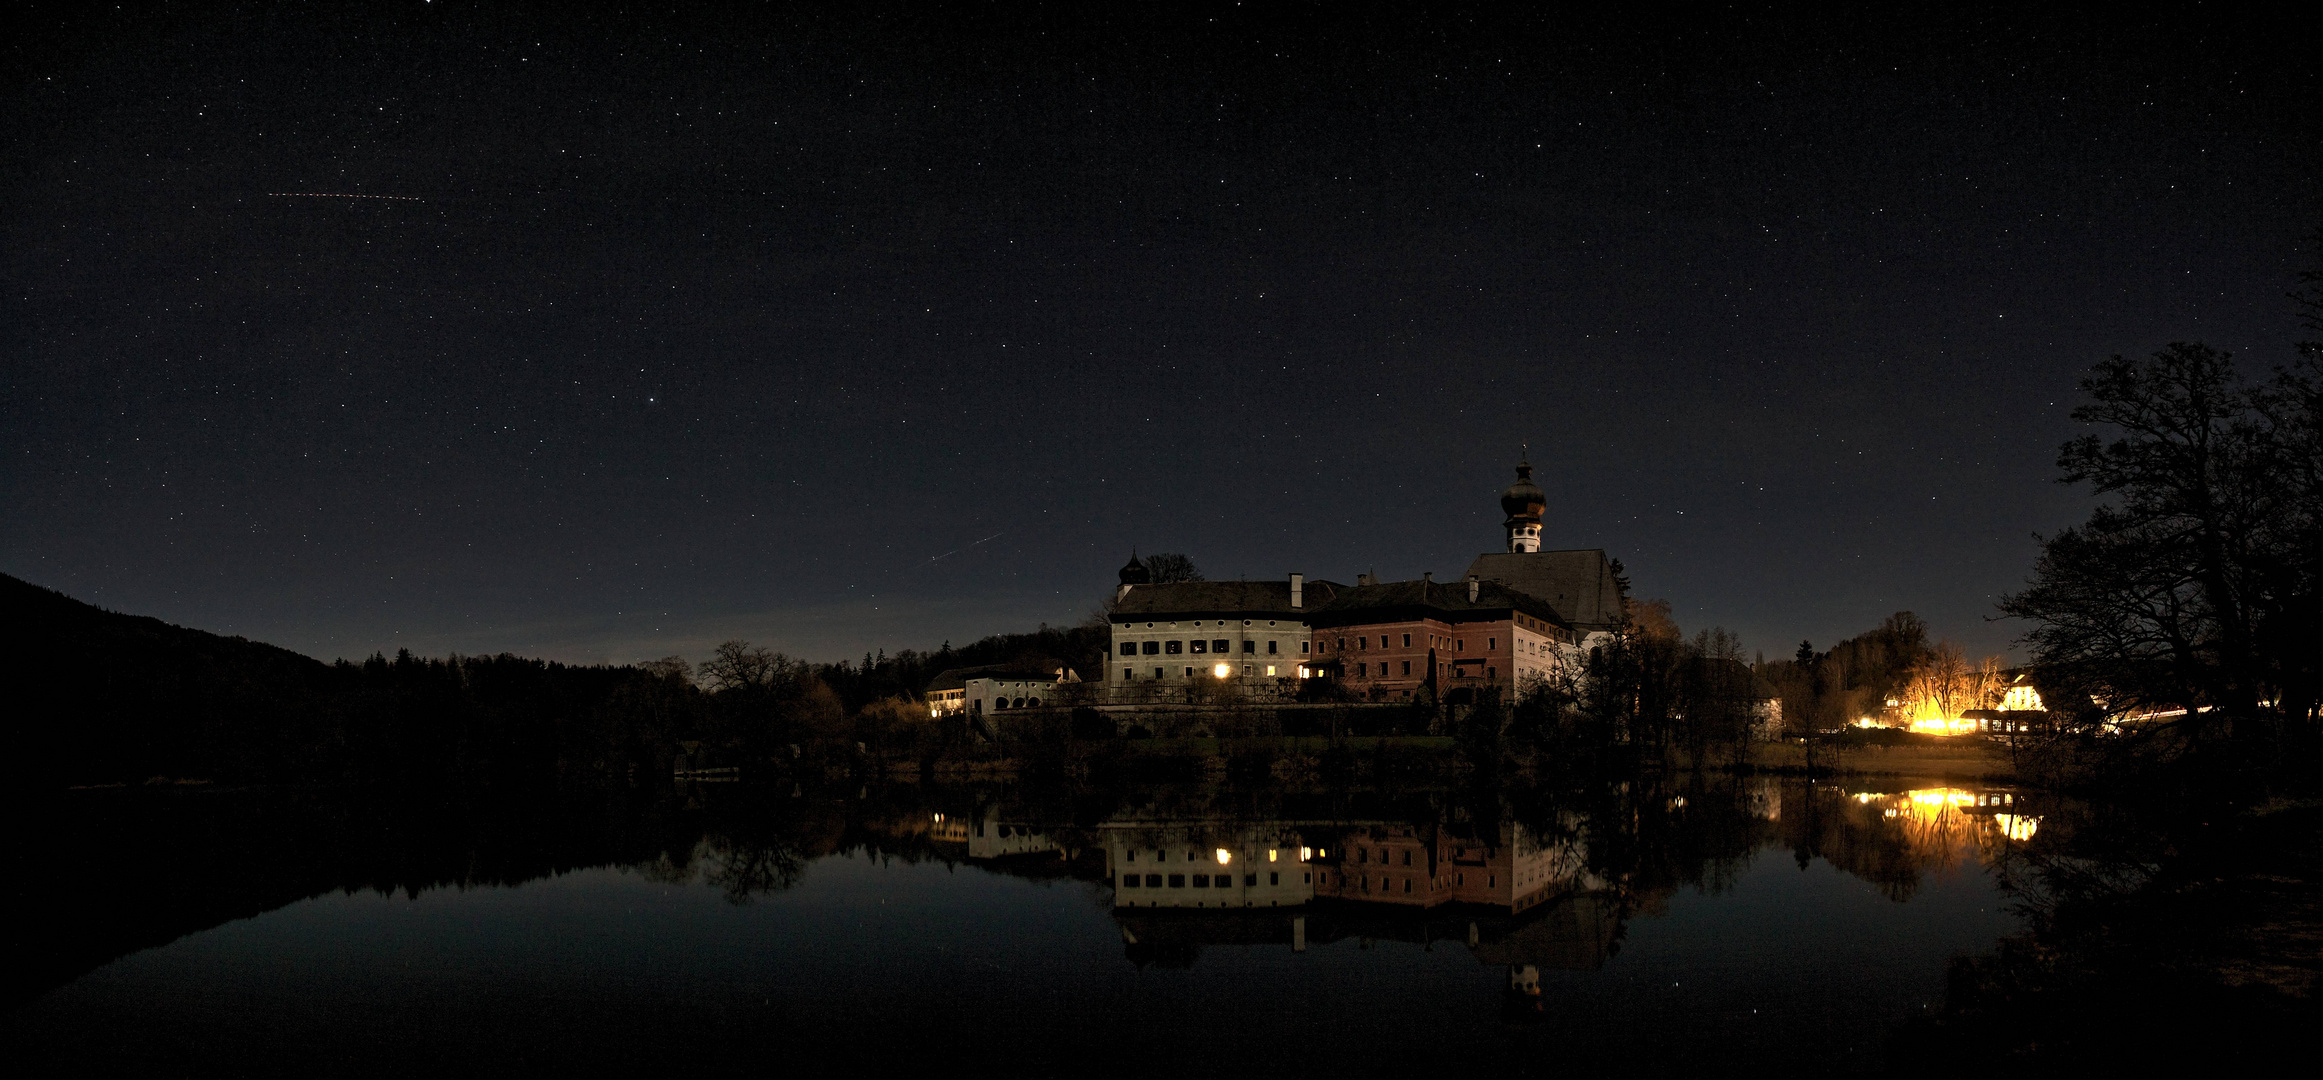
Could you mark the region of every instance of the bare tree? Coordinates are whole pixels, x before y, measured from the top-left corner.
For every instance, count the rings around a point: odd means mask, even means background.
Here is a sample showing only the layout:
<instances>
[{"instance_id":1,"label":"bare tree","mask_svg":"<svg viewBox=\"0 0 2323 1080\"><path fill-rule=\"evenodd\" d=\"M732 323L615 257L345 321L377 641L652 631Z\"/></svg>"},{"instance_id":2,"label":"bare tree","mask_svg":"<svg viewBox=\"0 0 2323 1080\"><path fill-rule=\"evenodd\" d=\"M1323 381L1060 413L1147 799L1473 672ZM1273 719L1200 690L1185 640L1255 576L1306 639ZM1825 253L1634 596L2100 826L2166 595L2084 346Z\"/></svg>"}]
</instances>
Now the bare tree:
<instances>
[{"instance_id":1,"label":"bare tree","mask_svg":"<svg viewBox=\"0 0 2323 1080\"><path fill-rule=\"evenodd\" d=\"M1145 557L1143 561L1153 584L1202 581L1207 579L1189 556L1179 553L1159 553Z\"/></svg>"}]
</instances>

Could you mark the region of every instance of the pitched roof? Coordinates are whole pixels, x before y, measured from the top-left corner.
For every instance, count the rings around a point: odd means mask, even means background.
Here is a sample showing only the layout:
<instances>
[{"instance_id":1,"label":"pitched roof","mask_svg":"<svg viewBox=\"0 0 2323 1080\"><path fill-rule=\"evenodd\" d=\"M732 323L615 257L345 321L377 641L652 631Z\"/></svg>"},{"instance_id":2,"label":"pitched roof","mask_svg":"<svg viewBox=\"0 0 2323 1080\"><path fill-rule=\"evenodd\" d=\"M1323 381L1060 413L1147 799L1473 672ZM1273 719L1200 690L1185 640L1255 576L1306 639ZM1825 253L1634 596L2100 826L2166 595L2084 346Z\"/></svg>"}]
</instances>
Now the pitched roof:
<instances>
[{"instance_id":1,"label":"pitched roof","mask_svg":"<svg viewBox=\"0 0 2323 1080\"><path fill-rule=\"evenodd\" d=\"M1480 581L1475 601L1470 601L1467 581L1440 582L1424 579L1337 588L1318 614L1317 625L1345 625L1401 615L1438 614L1456 617L1465 612L1488 613L1518 611L1554 625L1567 626L1566 621L1552 604L1492 581Z\"/></svg>"},{"instance_id":2,"label":"pitched roof","mask_svg":"<svg viewBox=\"0 0 2323 1080\"><path fill-rule=\"evenodd\" d=\"M1115 605L1113 615L1116 619L1170 616L1214 616L1307 618L1318 605L1318 585L1327 597L1331 583L1311 581L1305 585L1304 607L1291 607L1288 580L1262 581L1205 581L1131 585Z\"/></svg>"},{"instance_id":3,"label":"pitched roof","mask_svg":"<svg viewBox=\"0 0 2323 1080\"><path fill-rule=\"evenodd\" d=\"M1478 556L1468 569L1467 574L1500 583L1552 604L1567 623L1580 628L1610 627L1621 622L1623 616L1619 594L1614 584L1612 569L1602 548L1524 553L1490 553Z\"/></svg>"},{"instance_id":4,"label":"pitched roof","mask_svg":"<svg viewBox=\"0 0 2323 1080\"><path fill-rule=\"evenodd\" d=\"M1024 662L1015 662L948 669L936 675L926 689L931 692L936 691L963 689L967 681L979 678L1010 678L1030 680L1056 680L1060 670L1066 666L1059 662Z\"/></svg>"}]
</instances>

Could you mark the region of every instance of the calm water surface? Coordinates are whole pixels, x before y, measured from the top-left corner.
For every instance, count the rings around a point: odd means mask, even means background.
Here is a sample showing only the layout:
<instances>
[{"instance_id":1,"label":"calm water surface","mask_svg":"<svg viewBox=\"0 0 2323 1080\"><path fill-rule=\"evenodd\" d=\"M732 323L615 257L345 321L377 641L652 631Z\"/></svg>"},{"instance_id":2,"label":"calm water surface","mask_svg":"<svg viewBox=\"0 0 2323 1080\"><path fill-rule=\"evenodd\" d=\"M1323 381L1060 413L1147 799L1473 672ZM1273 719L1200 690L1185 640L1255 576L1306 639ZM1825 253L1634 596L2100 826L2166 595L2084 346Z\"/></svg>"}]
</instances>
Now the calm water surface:
<instances>
[{"instance_id":1,"label":"calm water surface","mask_svg":"<svg viewBox=\"0 0 2323 1080\"><path fill-rule=\"evenodd\" d=\"M1155 793L1050 822L1004 793L966 792L903 806L838 801L757 829L708 823L654 854L507 883L334 889L117 958L17 1007L5 1031L35 1061L74 1071L257 1074L511 1068L881 1067L1090 1070L1106 1075L1240 1075L1256 1071L1381 1072L1480 1065L1534 1074L1590 1067L1765 1067L1822 1073L1875 1067L1892 1026L1940 1001L1946 962L2020 928L1986 866L1993 849L2035 840L2037 818L2015 793L1933 786L1852 792L1761 783L1630 797L1593 808L1477 816L1441 796L1299 805ZM1231 869L1230 888L1120 887L1122 873Z\"/></svg>"}]
</instances>

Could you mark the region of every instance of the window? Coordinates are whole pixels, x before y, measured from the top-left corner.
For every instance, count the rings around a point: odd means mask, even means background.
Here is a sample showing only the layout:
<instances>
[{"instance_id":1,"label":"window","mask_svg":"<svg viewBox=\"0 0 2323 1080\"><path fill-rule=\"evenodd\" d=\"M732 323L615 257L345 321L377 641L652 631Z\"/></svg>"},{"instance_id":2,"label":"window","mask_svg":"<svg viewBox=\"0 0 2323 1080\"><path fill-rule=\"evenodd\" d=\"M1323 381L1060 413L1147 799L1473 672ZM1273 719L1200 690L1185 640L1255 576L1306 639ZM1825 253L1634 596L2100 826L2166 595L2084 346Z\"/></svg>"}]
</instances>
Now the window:
<instances>
[{"instance_id":1,"label":"window","mask_svg":"<svg viewBox=\"0 0 2323 1080\"><path fill-rule=\"evenodd\" d=\"M1139 886L1140 876L1136 874L1123 874L1121 881L1122 887L1127 888L1135 888Z\"/></svg>"},{"instance_id":2,"label":"window","mask_svg":"<svg viewBox=\"0 0 2323 1080\"><path fill-rule=\"evenodd\" d=\"M1124 656L1132 656L1137 655L1137 643L1125 641L1120 644L1120 654Z\"/></svg>"},{"instance_id":3,"label":"window","mask_svg":"<svg viewBox=\"0 0 2323 1080\"><path fill-rule=\"evenodd\" d=\"M1403 891L1408 894L1412 892L1412 879L1406 878L1403 883Z\"/></svg>"},{"instance_id":4,"label":"window","mask_svg":"<svg viewBox=\"0 0 2323 1080\"><path fill-rule=\"evenodd\" d=\"M1389 636L1384 634L1380 636L1381 646L1384 649L1389 648Z\"/></svg>"},{"instance_id":5,"label":"window","mask_svg":"<svg viewBox=\"0 0 2323 1080\"><path fill-rule=\"evenodd\" d=\"M1464 651L1464 639L1456 639L1455 644L1455 651Z\"/></svg>"},{"instance_id":6,"label":"window","mask_svg":"<svg viewBox=\"0 0 2323 1080\"><path fill-rule=\"evenodd\" d=\"M1167 876L1167 885L1171 888L1181 888L1185 887L1186 881L1186 876L1182 874L1171 874Z\"/></svg>"},{"instance_id":7,"label":"window","mask_svg":"<svg viewBox=\"0 0 2323 1080\"><path fill-rule=\"evenodd\" d=\"M1246 654L1251 654L1257 652L1258 641L1245 639L1242 643L1242 652ZM1272 651L1271 646L1273 642L1269 642L1270 647L1269 651Z\"/></svg>"},{"instance_id":8,"label":"window","mask_svg":"<svg viewBox=\"0 0 2323 1080\"><path fill-rule=\"evenodd\" d=\"M1401 662L1401 674L1408 677L1411 673L1411 662L1407 660Z\"/></svg>"},{"instance_id":9,"label":"window","mask_svg":"<svg viewBox=\"0 0 2323 1080\"><path fill-rule=\"evenodd\" d=\"M1403 865L1408 866L1412 865L1413 861L1411 852L1407 850L1403 853L1403 857L1402 861Z\"/></svg>"},{"instance_id":10,"label":"window","mask_svg":"<svg viewBox=\"0 0 2323 1080\"><path fill-rule=\"evenodd\" d=\"M1360 651L1368 648L1368 637L1357 637L1357 646ZM1384 648L1384 639L1383 646Z\"/></svg>"},{"instance_id":11,"label":"window","mask_svg":"<svg viewBox=\"0 0 2323 1080\"><path fill-rule=\"evenodd\" d=\"M1214 652L1221 653L1226 653L1231 651L1231 641L1224 639L1215 639L1212 644Z\"/></svg>"},{"instance_id":12,"label":"window","mask_svg":"<svg viewBox=\"0 0 2323 1080\"><path fill-rule=\"evenodd\" d=\"M1345 650L1345 638L1337 638L1337 649L1343 653Z\"/></svg>"},{"instance_id":13,"label":"window","mask_svg":"<svg viewBox=\"0 0 2323 1080\"><path fill-rule=\"evenodd\" d=\"M1164 678L1164 669L1160 667L1156 667L1153 669L1154 673L1154 678L1159 679Z\"/></svg>"},{"instance_id":14,"label":"window","mask_svg":"<svg viewBox=\"0 0 2323 1080\"><path fill-rule=\"evenodd\" d=\"M1280 885L1280 873L1276 872L1270 871L1268 875L1269 878L1268 885Z\"/></svg>"},{"instance_id":15,"label":"window","mask_svg":"<svg viewBox=\"0 0 2323 1080\"><path fill-rule=\"evenodd\" d=\"M1266 643L1266 653L1269 655L1274 655L1279 653L1279 640L1270 639Z\"/></svg>"},{"instance_id":16,"label":"window","mask_svg":"<svg viewBox=\"0 0 2323 1080\"><path fill-rule=\"evenodd\" d=\"M1196 654L1201 654L1207 652L1207 643L1205 640L1197 639L1190 642L1190 652Z\"/></svg>"},{"instance_id":17,"label":"window","mask_svg":"<svg viewBox=\"0 0 2323 1080\"><path fill-rule=\"evenodd\" d=\"M1221 874L1216 876L1213 881L1214 887L1221 888L1227 888L1232 887L1233 882L1231 874Z\"/></svg>"},{"instance_id":18,"label":"window","mask_svg":"<svg viewBox=\"0 0 2323 1080\"><path fill-rule=\"evenodd\" d=\"M1369 849L1364 849L1358 848L1358 859L1359 863L1365 863L1369 861Z\"/></svg>"},{"instance_id":19,"label":"window","mask_svg":"<svg viewBox=\"0 0 2323 1080\"><path fill-rule=\"evenodd\" d=\"M1411 647L1413 637L1409 634L1402 634L1402 646L1406 648Z\"/></svg>"},{"instance_id":20,"label":"window","mask_svg":"<svg viewBox=\"0 0 2323 1080\"><path fill-rule=\"evenodd\" d=\"M1210 886L1210 875L1202 874L1193 875L1192 882L1192 886L1196 888L1206 888Z\"/></svg>"},{"instance_id":21,"label":"window","mask_svg":"<svg viewBox=\"0 0 2323 1080\"><path fill-rule=\"evenodd\" d=\"M1275 665L1268 665L1265 670L1266 675L1271 677L1277 674Z\"/></svg>"},{"instance_id":22,"label":"window","mask_svg":"<svg viewBox=\"0 0 2323 1080\"><path fill-rule=\"evenodd\" d=\"M1309 641L1302 640L1300 643L1300 652L1306 655L1309 651L1310 645Z\"/></svg>"},{"instance_id":23,"label":"window","mask_svg":"<svg viewBox=\"0 0 2323 1080\"><path fill-rule=\"evenodd\" d=\"M1130 850L1126 852L1125 861L1135 862L1136 858L1136 854L1134 850Z\"/></svg>"},{"instance_id":24,"label":"window","mask_svg":"<svg viewBox=\"0 0 2323 1080\"><path fill-rule=\"evenodd\" d=\"M1183 648L1182 642L1177 640L1171 640L1164 643L1164 652L1169 655L1177 655L1181 653Z\"/></svg>"},{"instance_id":25,"label":"window","mask_svg":"<svg viewBox=\"0 0 2323 1080\"><path fill-rule=\"evenodd\" d=\"M1497 651L1497 637L1492 637L1488 639L1487 651Z\"/></svg>"},{"instance_id":26,"label":"window","mask_svg":"<svg viewBox=\"0 0 2323 1080\"><path fill-rule=\"evenodd\" d=\"M1154 874L1145 875L1144 886L1148 888L1157 888L1162 886L1162 875Z\"/></svg>"},{"instance_id":27,"label":"window","mask_svg":"<svg viewBox=\"0 0 2323 1080\"><path fill-rule=\"evenodd\" d=\"M1303 884L1312 884L1312 872L1303 872L1302 874Z\"/></svg>"},{"instance_id":28,"label":"window","mask_svg":"<svg viewBox=\"0 0 2323 1080\"><path fill-rule=\"evenodd\" d=\"M1367 664L1359 662L1357 674L1359 678L1366 677L1368 673L1367 670Z\"/></svg>"},{"instance_id":29,"label":"window","mask_svg":"<svg viewBox=\"0 0 2323 1080\"><path fill-rule=\"evenodd\" d=\"M1134 678L1134 669L1128 668L1124 668L1124 681L1132 681Z\"/></svg>"},{"instance_id":30,"label":"window","mask_svg":"<svg viewBox=\"0 0 2323 1080\"><path fill-rule=\"evenodd\" d=\"M1155 655L1159 654L1160 648L1160 642L1150 640L1143 642L1142 646L1144 655Z\"/></svg>"}]
</instances>

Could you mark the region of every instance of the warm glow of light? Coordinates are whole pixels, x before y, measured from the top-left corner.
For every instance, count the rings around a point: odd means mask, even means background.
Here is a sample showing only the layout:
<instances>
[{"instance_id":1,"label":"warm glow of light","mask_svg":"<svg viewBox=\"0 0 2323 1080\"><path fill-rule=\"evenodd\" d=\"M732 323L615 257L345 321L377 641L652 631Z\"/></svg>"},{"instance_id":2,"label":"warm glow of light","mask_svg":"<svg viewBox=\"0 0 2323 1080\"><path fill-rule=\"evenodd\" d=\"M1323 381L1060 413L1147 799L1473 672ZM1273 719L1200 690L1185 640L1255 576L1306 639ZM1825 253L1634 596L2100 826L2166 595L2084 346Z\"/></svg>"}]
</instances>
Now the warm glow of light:
<instances>
[{"instance_id":1,"label":"warm glow of light","mask_svg":"<svg viewBox=\"0 0 2323 1080\"><path fill-rule=\"evenodd\" d=\"M933 820L938 823L941 823L944 819L944 815L939 812L934 814L933 815Z\"/></svg>"},{"instance_id":2,"label":"warm glow of light","mask_svg":"<svg viewBox=\"0 0 2323 1080\"><path fill-rule=\"evenodd\" d=\"M1311 861L1315 854L1314 850L1308 847L1303 846L1299 849L1300 853L1299 857L1301 862Z\"/></svg>"},{"instance_id":3,"label":"warm glow of light","mask_svg":"<svg viewBox=\"0 0 2323 1080\"><path fill-rule=\"evenodd\" d=\"M1994 815L1995 821L2001 825L2008 839L2020 842L2029 841L2037 833L2039 822L2038 818L2003 813Z\"/></svg>"},{"instance_id":4,"label":"warm glow of light","mask_svg":"<svg viewBox=\"0 0 2323 1080\"><path fill-rule=\"evenodd\" d=\"M1268 861L1271 863L1278 861L1279 850L1275 849L1270 849L1268 853Z\"/></svg>"},{"instance_id":5,"label":"warm glow of light","mask_svg":"<svg viewBox=\"0 0 2323 1080\"><path fill-rule=\"evenodd\" d=\"M1226 849L1220 848L1215 851L1216 861L1221 865L1225 865L1230 863L1232 859L1232 853Z\"/></svg>"},{"instance_id":6,"label":"warm glow of light","mask_svg":"<svg viewBox=\"0 0 2323 1080\"><path fill-rule=\"evenodd\" d=\"M1306 666L1302 665L1298 667L1298 678L1309 678L1309 670Z\"/></svg>"},{"instance_id":7,"label":"warm glow of light","mask_svg":"<svg viewBox=\"0 0 2323 1080\"><path fill-rule=\"evenodd\" d=\"M1212 674L1217 678L1223 679L1228 677L1231 669L1229 664L1221 663L1214 666Z\"/></svg>"}]
</instances>

